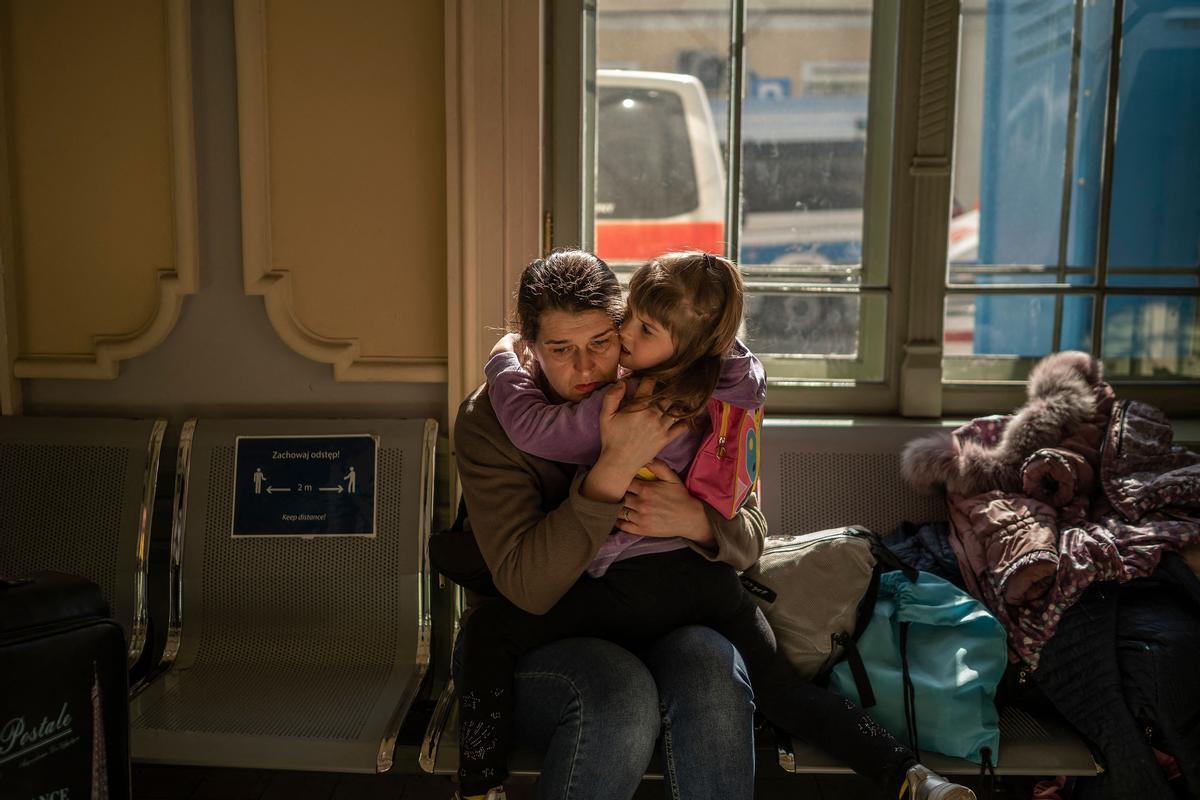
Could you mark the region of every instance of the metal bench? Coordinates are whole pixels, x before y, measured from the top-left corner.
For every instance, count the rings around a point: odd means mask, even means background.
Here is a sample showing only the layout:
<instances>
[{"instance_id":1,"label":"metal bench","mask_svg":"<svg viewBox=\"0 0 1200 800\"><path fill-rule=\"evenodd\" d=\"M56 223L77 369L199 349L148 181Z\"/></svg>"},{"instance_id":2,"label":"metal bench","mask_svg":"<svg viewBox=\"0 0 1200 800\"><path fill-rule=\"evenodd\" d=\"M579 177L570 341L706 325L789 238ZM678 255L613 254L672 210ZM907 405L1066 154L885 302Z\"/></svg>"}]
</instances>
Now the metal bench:
<instances>
[{"instance_id":1,"label":"metal bench","mask_svg":"<svg viewBox=\"0 0 1200 800\"><path fill-rule=\"evenodd\" d=\"M943 500L918 494L903 482L899 469L901 448L911 439L937 429L939 424L880 418L872 420L804 420L769 418L764 425L760 499L772 533L778 535L820 530L856 523L886 535L903 521L924 522L947 518ZM1097 767L1081 739L1055 719L1012 708L1002 711L1000 760L996 774L1051 774L1094 775ZM454 774L458 760L457 711L452 681L447 682L434 708L419 755L423 770L438 774ZM780 767L790 773L850 773L850 769L818 748L799 741L783 739L773 747ZM970 762L929 753L921 753L928 766L948 774L976 774L980 767ZM510 757L510 771L515 775L537 775L540 769L541 755L520 748ZM651 763L647 778L662 777L656 762Z\"/></svg>"},{"instance_id":2,"label":"metal bench","mask_svg":"<svg viewBox=\"0 0 1200 800\"><path fill-rule=\"evenodd\" d=\"M86 576L101 588L114 618L126 634L128 666L135 667L146 648L149 612L147 570L154 502L159 474L160 454L167 422L160 419L65 418L0 416L0 473L5 477L0 492L0 520L4 520L0 543L0 574L19 575L44 569Z\"/></svg>"},{"instance_id":3,"label":"metal bench","mask_svg":"<svg viewBox=\"0 0 1200 800\"><path fill-rule=\"evenodd\" d=\"M435 421L429 420L191 420L182 429L172 537L171 636L164 659L168 668L131 700L132 755L136 761L188 765L379 773L390 769L398 731L427 669L430 649L429 574L424 550L433 511ZM373 436L378 451L374 485L375 536L286 535L234 536L235 456L240 437L355 436ZM267 498L284 489L265 484Z\"/></svg>"},{"instance_id":4,"label":"metal bench","mask_svg":"<svg viewBox=\"0 0 1200 800\"><path fill-rule=\"evenodd\" d=\"M921 522L947 519L944 499L917 494L900 476L900 453L906 442L938 429L940 424L881 418L868 420L812 420L766 419L763 436L762 501L771 534L782 535L814 531L849 524L860 524L885 536L904 521ZM1014 708L1004 708L1000 717L1001 741L996 774L1035 775L1094 775L1098 771L1090 752L1077 735L1055 718ZM786 771L798 773L838 773L851 771L819 748L794 740L779 745L779 763ZM979 766L964 760L923 753L925 764L945 774L977 774Z\"/></svg>"}]
</instances>

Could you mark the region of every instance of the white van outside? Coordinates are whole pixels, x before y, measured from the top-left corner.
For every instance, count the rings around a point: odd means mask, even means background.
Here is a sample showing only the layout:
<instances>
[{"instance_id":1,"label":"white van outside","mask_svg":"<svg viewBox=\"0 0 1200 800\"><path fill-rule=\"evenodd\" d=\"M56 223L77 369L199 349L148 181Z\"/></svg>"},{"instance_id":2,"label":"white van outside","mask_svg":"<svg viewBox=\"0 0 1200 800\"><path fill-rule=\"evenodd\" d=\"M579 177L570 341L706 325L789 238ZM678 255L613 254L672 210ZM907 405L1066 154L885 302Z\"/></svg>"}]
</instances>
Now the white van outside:
<instances>
[{"instance_id":1,"label":"white van outside","mask_svg":"<svg viewBox=\"0 0 1200 800\"><path fill-rule=\"evenodd\" d=\"M724 166L710 106L700 82L692 75L640 71L597 69L597 149L595 187L595 252L615 267L645 261L671 250L698 249L719 253L724 251Z\"/></svg>"}]
</instances>

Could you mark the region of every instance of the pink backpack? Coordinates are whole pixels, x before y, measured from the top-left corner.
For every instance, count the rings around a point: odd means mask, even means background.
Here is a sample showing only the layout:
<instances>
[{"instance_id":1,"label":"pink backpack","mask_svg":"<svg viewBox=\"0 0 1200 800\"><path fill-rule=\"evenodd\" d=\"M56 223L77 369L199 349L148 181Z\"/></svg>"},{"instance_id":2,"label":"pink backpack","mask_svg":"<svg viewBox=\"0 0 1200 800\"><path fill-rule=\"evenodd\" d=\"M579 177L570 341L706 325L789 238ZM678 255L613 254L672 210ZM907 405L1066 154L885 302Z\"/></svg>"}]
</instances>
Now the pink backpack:
<instances>
[{"instance_id":1,"label":"pink backpack","mask_svg":"<svg viewBox=\"0 0 1200 800\"><path fill-rule=\"evenodd\" d=\"M707 503L727 518L732 518L757 487L760 461L760 436L763 413L762 408L747 410L710 397L708 408L713 427L705 437L692 463L685 485L691 494Z\"/></svg>"}]
</instances>

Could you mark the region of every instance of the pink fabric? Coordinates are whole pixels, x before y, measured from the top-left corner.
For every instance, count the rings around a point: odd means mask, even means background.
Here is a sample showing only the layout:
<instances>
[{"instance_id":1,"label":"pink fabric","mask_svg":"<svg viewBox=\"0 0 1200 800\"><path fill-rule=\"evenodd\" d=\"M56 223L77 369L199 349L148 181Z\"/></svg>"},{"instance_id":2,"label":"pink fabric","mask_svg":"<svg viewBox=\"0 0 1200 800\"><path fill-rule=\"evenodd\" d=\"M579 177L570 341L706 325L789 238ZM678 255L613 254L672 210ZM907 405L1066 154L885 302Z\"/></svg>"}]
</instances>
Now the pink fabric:
<instances>
[{"instance_id":1,"label":"pink fabric","mask_svg":"<svg viewBox=\"0 0 1200 800\"><path fill-rule=\"evenodd\" d=\"M1066 776L1057 776L1052 779L1044 780L1037 783L1032 790L1031 800L1064 800L1063 791L1066 785Z\"/></svg>"},{"instance_id":2,"label":"pink fabric","mask_svg":"<svg viewBox=\"0 0 1200 800\"><path fill-rule=\"evenodd\" d=\"M994 491L970 497L949 495L952 544L969 591L990 609L1008 630L1010 658L1036 668L1042 647L1055 632L1063 614L1094 581L1123 582L1152 573L1164 553L1200 540L1200 455L1172 445L1169 422L1158 409L1133 401L1112 402L1111 388L1099 386L1108 425L1096 421L1066 434L1057 449L1037 451L1025 464L1025 495ZM991 417L961 428L964 436L1000 436L1005 418Z\"/></svg>"},{"instance_id":3,"label":"pink fabric","mask_svg":"<svg viewBox=\"0 0 1200 800\"><path fill-rule=\"evenodd\" d=\"M1172 781L1181 777L1182 775L1178 762L1172 755L1161 751L1156 748L1152 748L1157 763L1162 769L1167 780Z\"/></svg>"},{"instance_id":4,"label":"pink fabric","mask_svg":"<svg viewBox=\"0 0 1200 800\"><path fill-rule=\"evenodd\" d=\"M1034 453L1025 461L1022 470L1023 491L1025 495L1058 508L1068 506L1079 498L1086 499L1090 495L1094 482L1094 471L1084 456L1074 451L1060 448L1045 448Z\"/></svg>"}]
</instances>

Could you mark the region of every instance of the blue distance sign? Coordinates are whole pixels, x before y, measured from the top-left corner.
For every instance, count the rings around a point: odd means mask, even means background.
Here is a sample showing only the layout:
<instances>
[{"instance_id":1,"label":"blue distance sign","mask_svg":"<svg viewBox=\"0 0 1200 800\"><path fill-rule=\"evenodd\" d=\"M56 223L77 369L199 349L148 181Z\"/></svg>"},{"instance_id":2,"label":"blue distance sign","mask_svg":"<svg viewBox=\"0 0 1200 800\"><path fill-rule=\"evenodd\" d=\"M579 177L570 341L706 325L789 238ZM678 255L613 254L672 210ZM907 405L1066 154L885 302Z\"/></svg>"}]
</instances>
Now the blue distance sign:
<instances>
[{"instance_id":1,"label":"blue distance sign","mask_svg":"<svg viewBox=\"0 0 1200 800\"><path fill-rule=\"evenodd\" d=\"M378 446L377 437L369 434L350 435L276 436L240 436L236 439L233 536L290 536L345 535L374 536L376 531L375 483Z\"/></svg>"}]
</instances>

